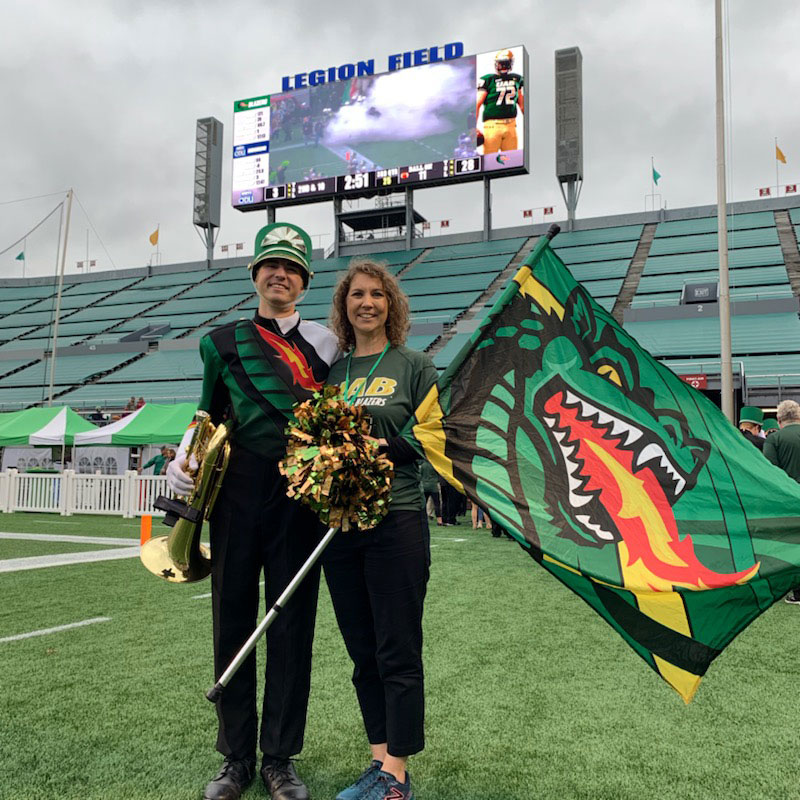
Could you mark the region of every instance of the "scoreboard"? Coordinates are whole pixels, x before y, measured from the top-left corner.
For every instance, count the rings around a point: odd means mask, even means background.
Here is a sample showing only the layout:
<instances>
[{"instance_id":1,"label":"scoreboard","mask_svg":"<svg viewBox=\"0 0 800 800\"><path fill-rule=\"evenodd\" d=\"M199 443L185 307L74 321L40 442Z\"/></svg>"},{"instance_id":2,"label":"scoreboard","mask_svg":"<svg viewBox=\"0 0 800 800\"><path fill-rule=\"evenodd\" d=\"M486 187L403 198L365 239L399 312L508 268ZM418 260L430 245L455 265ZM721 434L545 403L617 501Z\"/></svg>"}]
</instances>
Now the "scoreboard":
<instances>
[{"instance_id":1,"label":"scoreboard","mask_svg":"<svg viewBox=\"0 0 800 800\"><path fill-rule=\"evenodd\" d=\"M232 189L232 205L240 211L260 210L272 204L281 206L322 201L335 197L360 197L400 191L405 187L434 186L528 172L528 115L523 101L529 60L524 47L518 46L377 75L364 75L234 102ZM494 127L506 136L497 142L483 135L498 118L502 121ZM502 71L496 69L499 55L511 56L501 63Z\"/></svg>"}]
</instances>

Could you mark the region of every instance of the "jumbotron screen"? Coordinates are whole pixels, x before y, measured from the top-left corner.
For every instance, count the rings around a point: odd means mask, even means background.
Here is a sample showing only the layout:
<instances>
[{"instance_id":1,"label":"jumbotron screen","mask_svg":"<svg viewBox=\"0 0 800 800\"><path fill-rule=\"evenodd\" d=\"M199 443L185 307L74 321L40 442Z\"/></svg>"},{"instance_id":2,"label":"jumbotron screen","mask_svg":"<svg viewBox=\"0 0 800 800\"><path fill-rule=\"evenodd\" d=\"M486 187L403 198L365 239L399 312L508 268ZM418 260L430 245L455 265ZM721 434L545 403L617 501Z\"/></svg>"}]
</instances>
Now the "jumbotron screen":
<instances>
[{"instance_id":1,"label":"jumbotron screen","mask_svg":"<svg viewBox=\"0 0 800 800\"><path fill-rule=\"evenodd\" d=\"M523 46L516 46L400 70L299 88L290 91L236 101L234 105L232 189L232 206L242 211L261 209L272 203L283 205L320 201L336 196L365 196L413 187L431 186L528 172L528 130L525 91L529 59Z\"/></svg>"}]
</instances>

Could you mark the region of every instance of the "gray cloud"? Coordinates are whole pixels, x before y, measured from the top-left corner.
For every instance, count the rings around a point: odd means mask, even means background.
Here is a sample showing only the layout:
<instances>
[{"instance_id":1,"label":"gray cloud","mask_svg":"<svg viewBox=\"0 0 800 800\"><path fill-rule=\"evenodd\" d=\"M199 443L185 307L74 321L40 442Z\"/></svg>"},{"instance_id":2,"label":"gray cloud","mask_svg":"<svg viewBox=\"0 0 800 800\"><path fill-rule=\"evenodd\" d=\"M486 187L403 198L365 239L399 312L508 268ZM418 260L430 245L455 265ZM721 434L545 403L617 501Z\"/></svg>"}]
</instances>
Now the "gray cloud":
<instances>
[{"instance_id":1,"label":"gray cloud","mask_svg":"<svg viewBox=\"0 0 800 800\"><path fill-rule=\"evenodd\" d=\"M0 27L0 101L5 112L0 160L0 202L74 187L117 266L141 266L151 255L148 236L159 223L164 261L202 259L203 249L190 223L195 119L212 114L224 122L228 152L234 99L280 90L281 76L373 57L380 68L390 53L462 40L468 53L523 43L532 55L527 96L533 148L532 175L495 181L493 185L495 225L522 224L522 208L556 205L556 217L564 213L554 171L553 50L578 44L584 54L584 124L586 181L579 208L580 217L640 210L649 189L650 156L663 176L659 189L670 208L715 201L713 4L704 0L635 1L530 0L498 9L481 2L323 3L280 4L234 0L224 6L199 2L103 2L92 0L68 4L46 0L4 9ZM800 10L790 0L774 0L768 5L729 0L731 153L729 198L755 198L757 187L775 182L774 136L790 162L781 168L781 181L800 182L800 119L795 104L800 82L796 65ZM450 218L452 232L481 226L482 187L474 185L416 192L417 208L430 219ZM59 198L49 198L0 206L0 250L15 240L49 211ZM264 213L240 214L229 207L230 166L226 158L223 188L223 225L218 243L244 241L249 249ZM28 273L52 273L57 223L52 220L27 241ZM327 244L332 226L331 204L280 210L279 218L297 220ZM74 208L68 266L85 257L87 221L79 207ZM104 269L112 265L93 233L89 235L90 256ZM2 275L21 274L13 251L0 257Z\"/></svg>"}]
</instances>

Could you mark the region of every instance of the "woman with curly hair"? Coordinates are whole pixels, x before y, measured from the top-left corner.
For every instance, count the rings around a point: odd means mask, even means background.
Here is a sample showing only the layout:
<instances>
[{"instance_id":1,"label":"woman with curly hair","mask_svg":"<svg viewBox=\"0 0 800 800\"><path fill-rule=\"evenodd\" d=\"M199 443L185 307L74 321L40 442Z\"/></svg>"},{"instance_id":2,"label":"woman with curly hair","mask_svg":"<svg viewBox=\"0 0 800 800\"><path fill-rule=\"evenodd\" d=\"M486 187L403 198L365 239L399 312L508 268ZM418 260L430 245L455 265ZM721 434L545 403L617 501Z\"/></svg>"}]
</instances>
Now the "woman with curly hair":
<instances>
[{"instance_id":1,"label":"woman with curly hair","mask_svg":"<svg viewBox=\"0 0 800 800\"><path fill-rule=\"evenodd\" d=\"M406 765L408 757L424 748L424 699L422 653L422 616L430 563L430 542L416 451L398 435L435 382L438 374L429 357L403 346L410 326L408 300L393 276L383 265L367 260L353 261L334 292L331 326L346 356L332 366L328 380L341 385L348 403L366 405L373 419L372 432L395 466L388 514L375 529L335 536L322 562L339 626L354 666L353 679L372 755L371 764L352 785L339 794L336 800L414 800Z\"/></svg>"}]
</instances>

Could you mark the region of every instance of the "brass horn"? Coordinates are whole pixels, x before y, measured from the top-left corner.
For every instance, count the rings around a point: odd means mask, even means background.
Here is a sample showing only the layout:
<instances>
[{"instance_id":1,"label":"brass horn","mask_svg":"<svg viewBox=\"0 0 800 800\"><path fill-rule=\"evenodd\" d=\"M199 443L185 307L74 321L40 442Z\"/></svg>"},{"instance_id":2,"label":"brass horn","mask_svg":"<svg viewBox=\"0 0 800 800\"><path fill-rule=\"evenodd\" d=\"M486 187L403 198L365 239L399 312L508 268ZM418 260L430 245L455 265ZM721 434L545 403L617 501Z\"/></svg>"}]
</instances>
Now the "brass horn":
<instances>
[{"instance_id":1,"label":"brass horn","mask_svg":"<svg viewBox=\"0 0 800 800\"><path fill-rule=\"evenodd\" d=\"M196 411L195 426L187 451L187 470L192 454L198 465L194 478L194 487L187 500L159 496L154 503L154 507L167 512L163 522L173 528L170 534L153 538L142 545L140 557L145 567L154 574L171 582L194 582L206 578L211 570L210 551L200 540L203 521L209 518L219 491L227 466L230 454L229 436L233 426L231 420L215 427L206 411Z\"/></svg>"}]
</instances>

